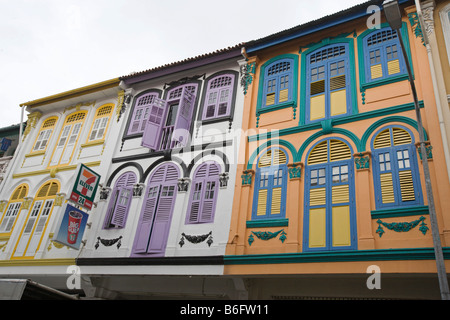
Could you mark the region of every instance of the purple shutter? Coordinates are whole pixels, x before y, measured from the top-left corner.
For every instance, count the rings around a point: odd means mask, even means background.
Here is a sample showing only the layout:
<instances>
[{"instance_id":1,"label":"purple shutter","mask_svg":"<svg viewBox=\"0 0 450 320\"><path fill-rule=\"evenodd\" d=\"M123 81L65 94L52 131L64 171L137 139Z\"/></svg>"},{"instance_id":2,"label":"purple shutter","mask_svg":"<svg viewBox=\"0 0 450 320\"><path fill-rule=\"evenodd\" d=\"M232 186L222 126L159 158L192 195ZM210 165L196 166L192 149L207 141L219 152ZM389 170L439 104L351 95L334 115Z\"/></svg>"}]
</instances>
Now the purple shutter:
<instances>
[{"instance_id":1,"label":"purple shutter","mask_svg":"<svg viewBox=\"0 0 450 320\"><path fill-rule=\"evenodd\" d=\"M190 137L190 130L192 115L194 107L195 101L195 94L192 93L185 87L179 103L179 106L172 136L172 141L174 141L183 147L187 145Z\"/></svg>"},{"instance_id":2,"label":"purple shutter","mask_svg":"<svg viewBox=\"0 0 450 320\"><path fill-rule=\"evenodd\" d=\"M160 190L160 184L154 185L149 185L143 207L141 219L137 230L134 248L134 252L139 253L143 253L147 252L147 248L152 227L154 214L157 206L158 198Z\"/></svg>"},{"instance_id":3,"label":"purple shutter","mask_svg":"<svg viewBox=\"0 0 450 320\"><path fill-rule=\"evenodd\" d=\"M157 168L150 178L145 197L138 228L136 234L133 253L162 253L166 246L174 204L176 196L178 178L179 174L177 168L172 164L165 164Z\"/></svg>"},{"instance_id":4,"label":"purple shutter","mask_svg":"<svg viewBox=\"0 0 450 320\"><path fill-rule=\"evenodd\" d=\"M153 149L158 149L161 136L162 129L166 117L167 109L167 102L161 99L155 98L153 103L149 107L149 113L148 117L143 134L142 141L141 145L148 148Z\"/></svg>"},{"instance_id":5,"label":"purple shutter","mask_svg":"<svg viewBox=\"0 0 450 320\"><path fill-rule=\"evenodd\" d=\"M113 196L111 199L109 215L110 213L110 224L119 227L124 227L128 213L132 198L133 186L136 182L136 175L132 172L126 172L120 176L116 183L115 187L113 191Z\"/></svg>"},{"instance_id":6,"label":"purple shutter","mask_svg":"<svg viewBox=\"0 0 450 320\"><path fill-rule=\"evenodd\" d=\"M196 170L193 183L192 183L190 200L187 213L186 222L187 224L198 223L206 223L213 222L218 192L220 167L214 161L208 161L203 164Z\"/></svg>"},{"instance_id":7,"label":"purple shutter","mask_svg":"<svg viewBox=\"0 0 450 320\"><path fill-rule=\"evenodd\" d=\"M205 103L203 109L202 119L212 119L216 117L221 117L228 116L230 113L233 93L234 81L234 75L230 74L226 74L212 79L208 82L208 90L206 96Z\"/></svg>"},{"instance_id":8,"label":"purple shutter","mask_svg":"<svg viewBox=\"0 0 450 320\"><path fill-rule=\"evenodd\" d=\"M148 253L159 253L164 251L166 245L170 227L171 218L177 190L177 183L170 183L168 184L163 184L161 187L159 199L157 208L155 214L152 231L150 237L148 248Z\"/></svg>"}]
</instances>

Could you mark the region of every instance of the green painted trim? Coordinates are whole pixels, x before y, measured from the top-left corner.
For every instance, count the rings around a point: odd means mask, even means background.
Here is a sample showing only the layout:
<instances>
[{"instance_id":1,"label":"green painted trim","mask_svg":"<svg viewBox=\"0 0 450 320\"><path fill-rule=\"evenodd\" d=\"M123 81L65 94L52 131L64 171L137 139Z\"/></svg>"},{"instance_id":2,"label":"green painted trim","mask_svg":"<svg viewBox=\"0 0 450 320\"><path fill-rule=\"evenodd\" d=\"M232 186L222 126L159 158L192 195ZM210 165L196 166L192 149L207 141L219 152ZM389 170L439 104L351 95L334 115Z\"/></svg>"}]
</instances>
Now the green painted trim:
<instances>
[{"instance_id":1,"label":"green painted trim","mask_svg":"<svg viewBox=\"0 0 450 320\"><path fill-rule=\"evenodd\" d=\"M265 149L272 146L282 146L287 148L291 154L293 159L292 161L293 163L297 162L296 160L297 152L296 148L289 142L285 140L281 140L276 138L277 136L276 134L272 135L273 134L269 133L269 138L274 138L273 140L269 140L259 145L249 158L247 165L247 170L253 169L252 168L255 160L260 152Z\"/></svg>"},{"instance_id":2,"label":"green painted trim","mask_svg":"<svg viewBox=\"0 0 450 320\"><path fill-rule=\"evenodd\" d=\"M400 105L366 112L344 117L333 119L333 125L340 125L363 120L379 117L387 116L392 114L405 112L416 109L413 102ZM370 126L368 130L364 133L357 148L358 152L362 152L365 151L365 145L370 134L369 130L373 127L375 128L384 123L396 121L407 123L417 129L417 122L413 119L402 116L394 116L388 117L379 120ZM322 129L321 122L298 126L277 131L278 136L284 136L317 129ZM271 139L271 132L250 136L246 139L250 142ZM424 105L423 101L419 101L419 107L424 109ZM428 140L425 128L424 130L425 138ZM297 157L298 162L300 158Z\"/></svg>"},{"instance_id":3,"label":"green painted trim","mask_svg":"<svg viewBox=\"0 0 450 320\"><path fill-rule=\"evenodd\" d=\"M393 122L399 122L407 124L415 128L418 132L418 125L416 120L402 116L392 116L390 117L386 117L379 120L375 122L371 125L368 128L364 133L361 139L361 151L365 151L367 142L371 134L375 131L380 127L388 123ZM424 128L424 136L426 142L428 138L427 132ZM419 107L423 108L423 101L419 101ZM367 148L370 149L370 146ZM414 110L414 103L413 108Z\"/></svg>"},{"instance_id":4,"label":"green painted trim","mask_svg":"<svg viewBox=\"0 0 450 320\"><path fill-rule=\"evenodd\" d=\"M356 250L335 251L310 253L291 253L269 254L241 255L228 255L224 256L224 265L231 265L267 264L298 263L336 262L382 261L403 261L426 260L435 260L434 248L414 248L392 249ZM444 259L450 260L450 247L443 247Z\"/></svg>"},{"instance_id":5,"label":"green painted trim","mask_svg":"<svg viewBox=\"0 0 450 320\"><path fill-rule=\"evenodd\" d=\"M372 219L390 218L395 217L401 217L419 215L428 215L429 213L429 207L427 206L416 206L412 207L407 207L391 209L387 209L375 210L371 211L371 215Z\"/></svg>"},{"instance_id":6,"label":"green painted trim","mask_svg":"<svg viewBox=\"0 0 450 320\"><path fill-rule=\"evenodd\" d=\"M260 72L258 89L258 93L256 113L257 115L263 113L272 111L288 107L297 108L298 84L298 61L299 57L295 54L282 54L271 59L264 63L260 68ZM265 70L268 66L276 61L282 59L293 59L294 63L293 68L293 73L292 100L286 103L279 104L266 108L262 108L262 98L264 86L264 80Z\"/></svg>"},{"instance_id":7,"label":"green painted trim","mask_svg":"<svg viewBox=\"0 0 450 320\"><path fill-rule=\"evenodd\" d=\"M363 38L369 34L378 31L378 29L368 29L360 34L357 38L358 62L359 69L360 91L365 91L366 89L384 85L404 80L408 80L408 73L399 76L391 77L387 79L379 80L378 81L366 82L365 71L366 71L364 59L364 49ZM409 42L409 38L408 34L407 23L403 22L400 30L401 34L405 47L407 55L411 68L412 76L414 80L414 73ZM380 28L384 28L389 26L388 22L380 24Z\"/></svg>"},{"instance_id":8,"label":"green painted trim","mask_svg":"<svg viewBox=\"0 0 450 320\"><path fill-rule=\"evenodd\" d=\"M349 47L348 57L349 61L349 69L351 93L352 101L352 115L358 114L358 105L357 101L356 88L356 76L354 63L355 59L354 40L353 38L337 38L333 39L327 38L318 43L314 44L309 48L305 51L301 53L301 69L303 73L306 73L306 56L310 53L321 47L332 44L344 43L348 43ZM305 124L306 110L306 76L301 76L300 89L302 96L300 100L299 121L300 126Z\"/></svg>"},{"instance_id":9,"label":"green painted trim","mask_svg":"<svg viewBox=\"0 0 450 320\"><path fill-rule=\"evenodd\" d=\"M266 219L268 220L254 221L246 221L246 227L249 228L272 227L275 227L288 226L289 220L290 219L271 219L273 220Z\"/></svg>"},{"instance_id":10,"label":"green painted trim","mask_svg":"<svg viewBox=\"0 0 450 320\"><path fill-rule=\"evenodd\" d=\"M357 148L359 148L360 142L359 138L353 133L352 132L345 129L337 128L332 128L331 131L327 132L323 130L310 135L308 139L306 139L299 149L297 156L298 161L302 161L301 160L306 149L314 140L322 136L328 135L332 133L339 134L341 134L351 139Z\"/></svg>"}]
</instances>

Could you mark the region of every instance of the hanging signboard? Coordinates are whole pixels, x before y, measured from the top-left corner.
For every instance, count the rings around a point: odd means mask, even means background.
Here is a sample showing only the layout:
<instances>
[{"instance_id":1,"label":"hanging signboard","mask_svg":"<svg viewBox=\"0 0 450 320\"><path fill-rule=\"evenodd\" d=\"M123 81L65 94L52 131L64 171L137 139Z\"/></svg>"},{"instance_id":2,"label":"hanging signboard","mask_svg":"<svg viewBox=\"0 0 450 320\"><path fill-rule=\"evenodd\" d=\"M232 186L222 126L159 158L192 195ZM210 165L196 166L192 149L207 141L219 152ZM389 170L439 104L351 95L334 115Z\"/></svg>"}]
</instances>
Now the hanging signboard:
<instances>
[{"instance_id":1,"label":"hanging signboard","mask_svg":"<svg viewBox=\"0 0 450 320\"><path fill-rule=\"evenodd\" d=\"M64 213L59 229L58 233L54 241L78 250L80 247L82 239L84 233L88 218L88 214L77 208L67 203Z\"/></svg>"},{"instance_id":2,"label":"hanging signboard","mask_svg":"<svg viewBox=\"0 0 450 320\"><path fill-rule=\"evenodd\" d=\"M70 196L70 200L83 207L89 210L91 210L96 193L100 178L98 174L81 163L78 173L77 177L75 181L73 189Z\"/></svg>"}]
</instances>

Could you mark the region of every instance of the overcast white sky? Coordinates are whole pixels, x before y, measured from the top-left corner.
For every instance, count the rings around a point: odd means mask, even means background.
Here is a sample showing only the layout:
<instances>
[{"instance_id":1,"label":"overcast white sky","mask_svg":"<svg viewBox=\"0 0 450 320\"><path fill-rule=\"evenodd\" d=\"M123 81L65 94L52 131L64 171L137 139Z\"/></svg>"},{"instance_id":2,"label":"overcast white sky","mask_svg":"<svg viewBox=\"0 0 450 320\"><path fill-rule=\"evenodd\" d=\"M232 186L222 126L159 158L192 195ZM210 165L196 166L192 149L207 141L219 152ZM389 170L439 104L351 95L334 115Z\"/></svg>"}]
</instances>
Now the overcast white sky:
<instances>
[{"instance_id":1,"label":"overcast white sky","mask_svg":"<svg viewBox=\"0 0 450 320\"><path fill-rule=\"evenodd\" d=\"M244 42L258 39L361 3L366 0L229 0L225 1L209 0L53 0L0 0L0 100L0 128L20 123L20 104L29 101L140 71L218 50Z\"/></svg>"}]
</instances>

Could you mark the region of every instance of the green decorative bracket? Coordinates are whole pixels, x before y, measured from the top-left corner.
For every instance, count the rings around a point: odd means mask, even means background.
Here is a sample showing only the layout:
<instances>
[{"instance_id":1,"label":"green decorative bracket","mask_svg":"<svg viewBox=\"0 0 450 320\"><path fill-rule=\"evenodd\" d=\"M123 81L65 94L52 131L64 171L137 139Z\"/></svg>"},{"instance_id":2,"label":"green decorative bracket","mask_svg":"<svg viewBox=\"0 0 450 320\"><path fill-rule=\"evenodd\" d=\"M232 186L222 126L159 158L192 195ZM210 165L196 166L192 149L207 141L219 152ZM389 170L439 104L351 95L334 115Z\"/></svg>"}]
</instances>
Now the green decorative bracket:
<instances>
[{"instance_id":1,"label":"green decorative bracket","mask_svg":"<svg viewBox=\"0 0 450 320\"><path fill-rule=\"evenodd\" d=\"M369 152L362 152L364 153L360 153L354 154L354 159L357 171L358 170L362 170L371 168L370 167L370 156Z\"/></svg>"},{"instance_id":2,"label":"green decorative bracket","mask_svg":"<svg viewBox=\"0 0 450 320\"><path fill-rule=\"evenodd\" d=\"M397 232L407 232L416 227L420 222L420 225L419 230L425 235L426 233L429 229L425 223L425 221L424 223L425 217L421 216L419 219L411 222L398 222L388 223L384 222L379 219L377 220L378 226L377 230L376 231L379 235L380 238L385 232L382 226L386 227L390 230Z\"/></svg>"},{"instance_id":3,"label":"green decorative bracket","mask_svg":"<svg viewBox=\"0 0 450 320\"><path fill-rule=\"evenodd\" d=\"M280 230L276 232L262 231L252 231L252 235L251 233L248 239L248 241L250 247L255 240L253 236L255 235L258 239L264 240L266 241L275 238L279 235L280 235L279 239L283 244L286 239L286 234L283 229Z\"/></svg>"},{"instance_id":4,"label":"green decorative bracket","mask_svg":"<svg viewBox=\"0 0 450 320\"><path fill-rule=\"evenodd\" d=\"M255 74L256 64L255 62L251 63L248 63L244 66L242 67L241 72L242 73L241 80L241 85L244 89L244 95L246 95L249 86L252 82L253 80L253 75Z\"/></svg>"},{"instance_id":5,"label":"green decorative bracket","mask_svg":"<svg viewBox=\"0 0 450 320\"><path fill-rule=\"evenodd\" d=\"M422 40L422 44L425 46L423 31L418 17L417 12L413 12L408 14L409 21L411 25L412 30L417 38L420 36Z\"/></svg>"},{"instance_id":6,"label":"green decorative bracket","mask_svg":"<svg viewBox=\"0 0 450 320\"><path fill-rule=\"evenodd\" d=\"M254 171L252 170L245 170L241 176L242 180L242 186L246 186L246 185L250 186L252 182L252 178Z\"/></svg>"},{"instance_id":7,"label":"green decorative bracket","mask_svg":"<svg viewBox=\"0 0 450 320\"><path fill-rule=\"evenodd\" d=\"M296 162L298 163L288 164L288 167L289 177L292 181L292 179L296 179L301 178L301 172L303 165L301 162Z\"/></svg>"},{"instance_id":8,"label":"green decorative bracket","mask_svg":"<svg viewBox=\"0 0 450 320\"><path fill-rule=\"evenodd\" d=\"M433 149L432 146L428 144L428 145L425 146L426 156L427 154L427 159L433 159L432 150ZM417 143L417 148L419 155L419 156L422 161L422 155L420 145L420 143ZM427 142L425 142L426 143L427 145Z\"/></svg>"}]
</instances>

